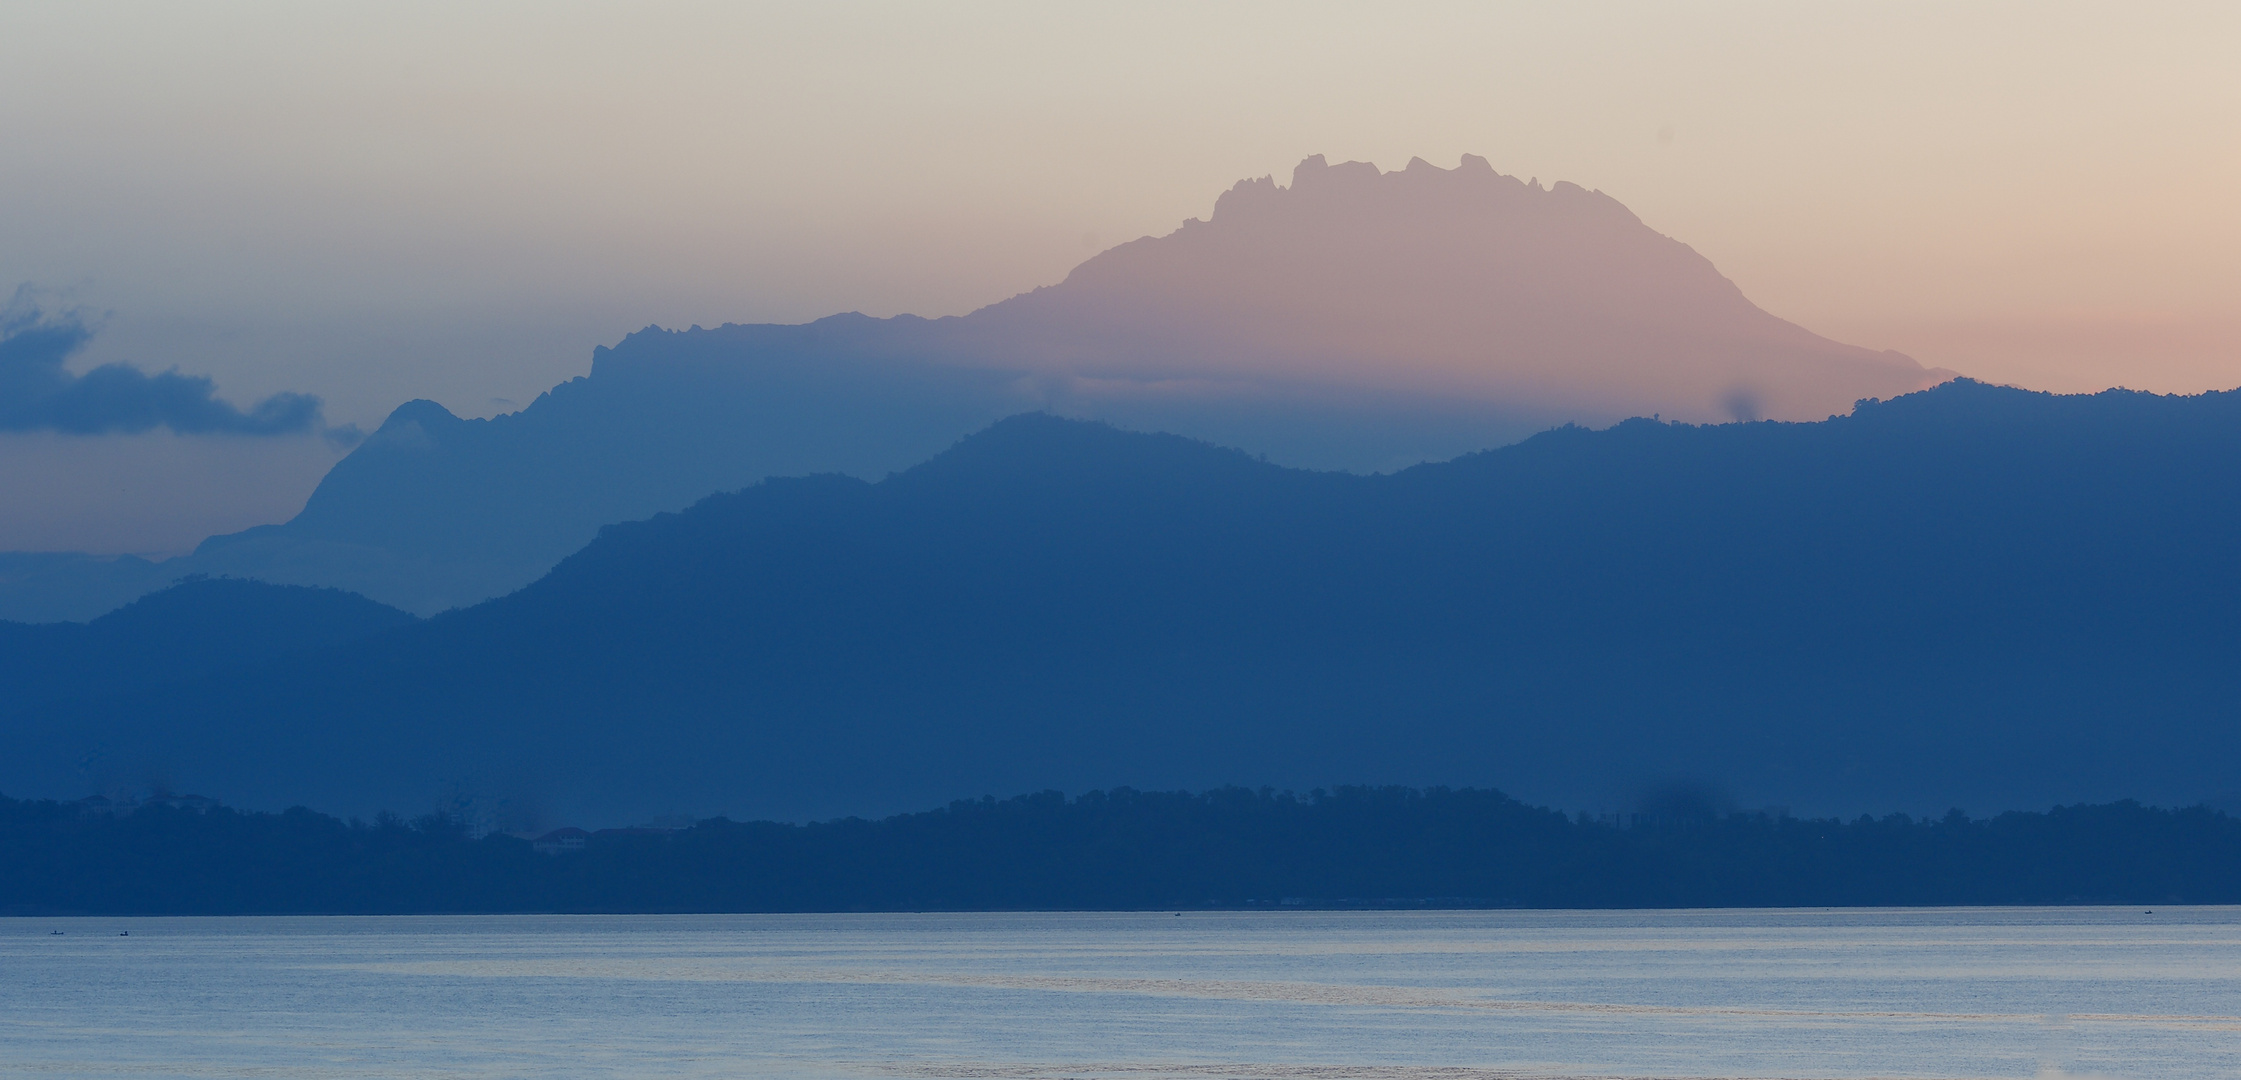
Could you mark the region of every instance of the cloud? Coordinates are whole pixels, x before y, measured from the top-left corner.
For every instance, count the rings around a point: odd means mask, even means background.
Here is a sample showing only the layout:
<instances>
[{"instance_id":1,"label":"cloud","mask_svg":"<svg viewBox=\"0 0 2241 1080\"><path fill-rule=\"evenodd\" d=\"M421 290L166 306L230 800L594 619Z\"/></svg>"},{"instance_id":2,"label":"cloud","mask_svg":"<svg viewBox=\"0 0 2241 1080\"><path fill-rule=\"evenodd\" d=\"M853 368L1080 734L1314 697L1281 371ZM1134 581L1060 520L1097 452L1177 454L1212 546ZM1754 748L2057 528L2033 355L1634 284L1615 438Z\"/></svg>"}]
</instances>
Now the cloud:
<instances>
[{"instance_id":1,"label":"cloud","mask_svg":"<svg viewBox=\"0 0 2241 1080\"><path fill-rule=\"evenodd\" d=\"M19 289L13 301L0 313L0 431L50 430L74 434L137 433L163 426L183 434L217 433L279 435L314 432L352 442L355 428L329 429L323 423L319 397L298 393L277 393L245 410L216 397L212 380L171 370L152 375L122 363L103 364L79 376L65 369L65 361L87 343L94 332L74 312L51 316L27 299L27 290Z\"/></svg>"}]
</instances>

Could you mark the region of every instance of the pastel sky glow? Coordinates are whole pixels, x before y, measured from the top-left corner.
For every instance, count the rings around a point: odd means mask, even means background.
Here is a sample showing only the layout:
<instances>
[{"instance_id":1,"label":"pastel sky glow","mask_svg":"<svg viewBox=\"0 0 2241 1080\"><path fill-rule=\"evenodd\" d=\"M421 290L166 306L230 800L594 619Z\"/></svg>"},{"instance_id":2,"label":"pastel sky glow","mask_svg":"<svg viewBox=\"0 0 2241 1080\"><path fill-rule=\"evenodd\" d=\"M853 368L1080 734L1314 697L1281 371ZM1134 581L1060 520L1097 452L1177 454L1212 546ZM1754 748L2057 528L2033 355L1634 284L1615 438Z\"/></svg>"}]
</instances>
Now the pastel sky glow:
<instances>
[{"instance_id":1,"label":"pastel sky glow","mask_svg":"<svg viewBox=\"0 0 2241 1080\"><path fill-rule=\"evenodd\" d=\"M1303 156L1448 166L1472 152L1501 172L1598 188L1707 257L1761 307L1829 337L1991 380L2053 390L2234 388L2241 380L2241 5L2221 4L1922 3L1460 4L1390 8L1295 1L1281 4L614 5L385 3L380 5L11 3L0 15L0 293L29 283L47 303L99 316L73 371L117 361L211 377L223 398L245 406L286 390L321 395L329 421L370 426L404 399L431 396L465 416L508 411L589 365L590 350L642 325L805 320L836 312L958 314L1057 279L1095 251L1199 217L1239 178L1287 174ZM206 475L233 518L133 532L21 502L0 515L0 546L172 550L208 532L287 516L336 449L310 435L268 444L302 465ZM61 454L57 435L0 435L0 475L25 475Z\"/></svg>"}]
</instances>

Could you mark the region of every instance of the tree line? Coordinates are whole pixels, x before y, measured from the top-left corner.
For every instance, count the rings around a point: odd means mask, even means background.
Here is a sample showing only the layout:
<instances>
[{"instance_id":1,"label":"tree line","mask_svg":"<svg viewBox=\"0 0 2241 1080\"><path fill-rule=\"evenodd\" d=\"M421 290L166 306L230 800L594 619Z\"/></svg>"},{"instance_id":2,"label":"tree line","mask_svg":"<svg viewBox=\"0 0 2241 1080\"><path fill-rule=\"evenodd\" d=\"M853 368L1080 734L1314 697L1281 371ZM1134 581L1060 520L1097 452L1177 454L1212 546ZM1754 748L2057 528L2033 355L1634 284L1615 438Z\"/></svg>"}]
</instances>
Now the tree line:
<instances>
[{"instance_id":1,"label":"tree line","mask_svg":"<svg viewBox=\"0 0 2241 1080\"><path fill-rule=\"evenodd\" d=\"M347 821L299 807L277 813L153 804L125 814L89 814L80 804L0 798L0 913L170 914L530 912L698 912L1351 907L1642 907L2241 903L2241 820L2209 808L2162 809L2124 802L1972 818L1957 810L1937 818L1802 819L1766 812L1681 814L1613 823L1525 805L1496 791L1357 787L1300 794L1231 788L1191 794L1116 790L956 802L928 812L803 824L706 820L684 829L589 837L580 849L551 854L512 834L475 835L454 815Z\"/></svg>"}]
</instances>

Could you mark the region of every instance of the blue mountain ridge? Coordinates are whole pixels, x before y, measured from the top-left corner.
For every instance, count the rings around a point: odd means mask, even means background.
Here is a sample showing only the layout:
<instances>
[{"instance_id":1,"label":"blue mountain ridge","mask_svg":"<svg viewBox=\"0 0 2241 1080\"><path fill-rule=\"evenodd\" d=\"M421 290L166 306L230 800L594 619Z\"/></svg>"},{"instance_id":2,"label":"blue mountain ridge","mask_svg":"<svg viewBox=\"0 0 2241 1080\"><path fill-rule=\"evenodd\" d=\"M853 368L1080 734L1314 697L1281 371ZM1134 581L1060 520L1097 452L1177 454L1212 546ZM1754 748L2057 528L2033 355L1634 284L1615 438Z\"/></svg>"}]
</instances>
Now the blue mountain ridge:
<instances>
[{"instance_id":1,"label":"blue mountain ridge","mask_svg":"<svg viewBox=\"0 0 2241 1080\"><path fill-rule=\"evenodd\" d=\"M1378 476L1297 470L1189 439L1039 415L1014 416L878 483L829 474L767 481L641 521L611 526L529 587L492 601L253 671L47 709L0 742L0 791L73 795L89 753L116 776L152 771L231 803L361 813L488 799L576 821L618 823L664 813L791 819L878 813L1019 790L1385 783L1495 786L1533 804L1614 809L1678 784L1805 813L2018 808L2131 797L2169 805L2232 798L2241 637L2241 394L2057 396L1959 381L1819 422L1692 425L1636 419L1601 431L1564 427L1500 449Z\"/></svg>"}]
</instances>

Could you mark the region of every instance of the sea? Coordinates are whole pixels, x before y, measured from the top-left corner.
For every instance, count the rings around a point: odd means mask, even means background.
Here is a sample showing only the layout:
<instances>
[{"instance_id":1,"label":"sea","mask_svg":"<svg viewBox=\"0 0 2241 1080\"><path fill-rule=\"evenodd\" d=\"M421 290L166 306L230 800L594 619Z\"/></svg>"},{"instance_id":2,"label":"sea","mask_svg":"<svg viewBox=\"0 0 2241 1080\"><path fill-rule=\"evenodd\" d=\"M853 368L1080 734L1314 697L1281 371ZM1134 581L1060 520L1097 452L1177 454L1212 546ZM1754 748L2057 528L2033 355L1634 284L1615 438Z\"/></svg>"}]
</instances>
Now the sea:
<instances>
[{"instance_id":1,"label":"sea","mask_svg":"<svg viewBox=\"0 0 2241 1080\"><path fill-rule=\"evenodd\" d=\"M1348 911L620 916L25 918L0 920L0 1077L255 1078L739 1077L836 1078L1510 1080L1514 1078L2241 1078L2241 908L1580 911Z\"/></svg>"}]
</instances>

